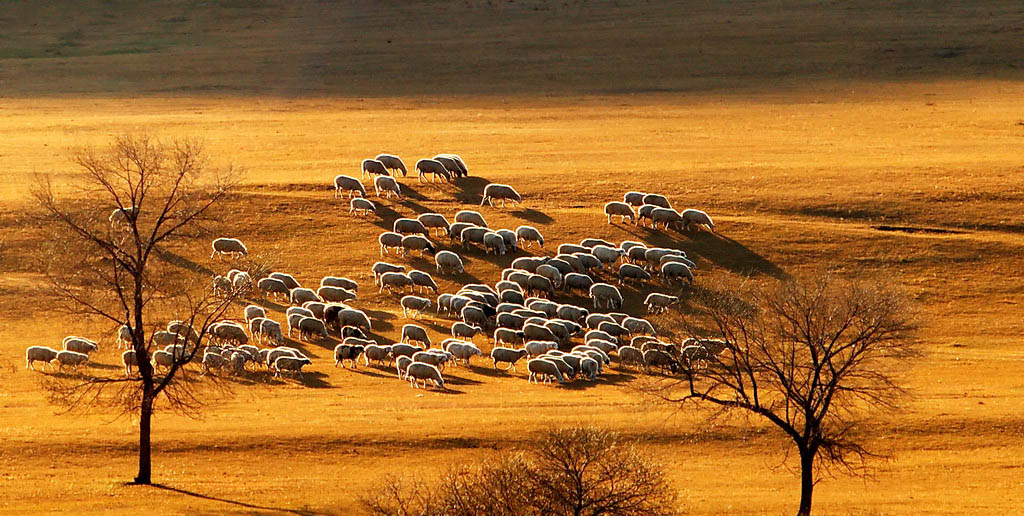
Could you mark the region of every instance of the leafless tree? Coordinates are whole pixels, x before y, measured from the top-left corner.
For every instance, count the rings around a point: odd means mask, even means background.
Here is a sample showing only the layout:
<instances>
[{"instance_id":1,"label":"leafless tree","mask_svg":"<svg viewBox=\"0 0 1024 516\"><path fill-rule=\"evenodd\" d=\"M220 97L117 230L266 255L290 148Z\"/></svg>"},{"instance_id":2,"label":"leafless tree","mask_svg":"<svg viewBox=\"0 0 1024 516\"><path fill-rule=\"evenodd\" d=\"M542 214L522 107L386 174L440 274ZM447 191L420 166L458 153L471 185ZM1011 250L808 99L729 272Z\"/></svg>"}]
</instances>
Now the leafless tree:
<instances>
[{"instance_id":1,"label":"leafless tree","mask_svg":"<svg viewBox=\"0 0 1024 516\"><path fill-rule=\"evenodd\" d=\"M724 411L741 410L771 422L793 440L800 458L801 496L798 515L810 515L814 485L824 476L837 471L852 474L868 474L867 459L877 455L865 448L861 429L865 420L876 412L896 409L907 392L900 386L900 375L919 352L914 337L917 326L912 307L904 296L878 282L846 281L825 274L760 285L723 281L693 290L694 312L683 316L683 330L697 340L698 348L685 349L680 359L685 375L656 381L651 388L662 397L677 402L697 401L714 404Z\"/></svg>"},{"instance_id":2,"label":"leafless tree","mask_svg":"<svg viewBox=\"0 0 1024 516\"><path fill-rule=\"evenodd\" d=\"M613 516L668 515L677 513L677 500L658 465L617 434L604 430L577 427L550 431L524 452L506 455L477 465L455 469L444 475L436 487L421 482L405 487L401 481L386 481L386 491L364 502L370 513L380 516L472 516L483 514L502 516L534 515L595 516L604 515Z\"/></svg>"},{"instance_id":3,"label":"leafless tree","mask_svg":"<svg viewBox=\"0 0 1024 516\"><path fill-rule=\"evenodd\" d=\"M193 416L203 403L196 378L185 368L208 338L209 325L222 317L239 293L214 294L208 269L184 257L202 233L202 224L233 187L231 169L213 170L205 160L201 145L194 141L181 141L168 145L146 136L121 136L106 149L83 149L74 152L72 160L77 167L64 186L55 185L48 176L40 176L33 192L49 231L43 267L51 285L54 312L103 319L116 329L126 325L131 335L130 349L136 354L137 376L54 376L45 384L51 400L73 410L111 403L127 414L137 415L139 426L139 464L135 484L151 484L150 422L157 405ZM150 358L155 350L152 334L173 317L196 331L192 336L181 335L182 348L175 352L170 367L162 372L155 370Z\"/></svg>"}]
</instances>

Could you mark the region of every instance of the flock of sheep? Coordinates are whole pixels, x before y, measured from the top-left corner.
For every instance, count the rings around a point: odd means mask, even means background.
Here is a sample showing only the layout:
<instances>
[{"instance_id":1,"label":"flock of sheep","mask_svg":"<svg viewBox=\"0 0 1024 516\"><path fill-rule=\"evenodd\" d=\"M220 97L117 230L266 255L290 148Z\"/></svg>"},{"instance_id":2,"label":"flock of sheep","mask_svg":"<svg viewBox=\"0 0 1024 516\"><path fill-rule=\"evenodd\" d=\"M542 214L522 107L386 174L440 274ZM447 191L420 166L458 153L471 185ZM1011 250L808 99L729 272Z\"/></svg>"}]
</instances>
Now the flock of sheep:
<instances>
[{"instance_id":1,"label":"flock of sheep","mask_svg":"<svg viewBox=\"0 0 1024 516\"><path fill-rule=\"evenodd\" d=\"M298 349L285 345L285 335L304 341L325 341L335 334L341 341L334 349L334 366L357 368L360 357L366 365L395 366L398 377L415 386L432 384L444 389L443 370L484 355L475 342L480 336L489 342L492 367L517 372L516 364L525 358L530 382L595 381L616 356L620 367L656 368L671 375L684 367L705 365L723 349L722 342L688 340L677 344L660 340L651 321L622 313L624 299L619 285L653 286L657 277L667 288L680 288L694 281L694 264L682 250L649 246L637 241L614 243L589 237L578 244L561 244L554 256L525 256L514 259L493 286L479 283L464 285L455 293L441 293L431 273L380 260L370 267L379 293L397 294L403 317L413 321L429 310L452 319L451 336L434 347L424 327L411 322L402 326L399 338L390 344L371 339L372 318L349 304L358 297L359 283L345 277L324 276L316 289L304 287L291 275L277 271L256 279L246 271L234 270L213 279L213 291L251 298L272 298L288 302L283 324L271 318L260 304L247 305L238 321L222 320L205 329L209 336L199 364L203 375L213 371L243 374L248 366L301 376L303 367L313 362ZM491 229L480 212L465 209L454 214L452 223L441 213L424 213L415 218L399 218L378 239L381 257L401 258L412 254L433 255L436 275L463 274L466 268L460 254L479 249L486 255L512 255L522 247L545 246L545 240L538 228ZM705 212L691 209L677 213L663 195L627 192L623 200L607 203L604 208L610 224L614 215L637 224L714 231L714 224ZM171 367L198 342L200 333L183 321L174 321L151 335L153 367ZM27 367L33 369L34 361L78 368L98 347L97 342L80 337L66 337L60 351L37 345L26 350ZM407 175L406 165L397 156L382 154L362 162L362 177L371 177L377 197L402 196L397 174ZM416 162L418 180L452 180L469 175L465 162L457 154L443 154ZM349 194L351 213L375 213L376 205L367 199L361 178L339 175L334 180L336 198ZM491 184L484 187L482 204L522 203L522 197L509 185ZM211 257L234 259L249 254L245 245L235 238L214 239ZM663 313L679 301L678 296L650 291L643 302L649 313ZM121 354L126 376L138 365L134 349ZM592 309L555 300L575 295L590 297ZM117 346L131 347L131 332L123 326L118 333ZM445 239L450 250L440 250L433 238Z\"/></svg>"}]
</instances>

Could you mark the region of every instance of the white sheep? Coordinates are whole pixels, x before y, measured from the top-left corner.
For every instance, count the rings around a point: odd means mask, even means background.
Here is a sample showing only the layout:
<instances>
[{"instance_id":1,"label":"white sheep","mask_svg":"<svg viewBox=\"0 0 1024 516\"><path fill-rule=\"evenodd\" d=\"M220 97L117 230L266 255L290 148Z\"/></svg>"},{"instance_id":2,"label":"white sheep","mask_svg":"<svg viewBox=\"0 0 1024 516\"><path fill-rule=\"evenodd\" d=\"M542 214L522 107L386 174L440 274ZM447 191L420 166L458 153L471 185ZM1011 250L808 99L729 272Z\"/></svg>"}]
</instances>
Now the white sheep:
<instances>
[{"instance_id":1,"label":"white sheep","mask_svg":"<svg viewBox=\"0 0 1024 516\"><path fill-rule=\"evenodd\" d=\"M511 186L503 184L491 183L484 187L483 198L480 204L482 206L486 203L492 207L494 207L493 201L497 199L501 199L501 207L504 208L506 200L510 201L516 205L520 204L522 200L521 195Z\"/></svg>"},{"instance_id":2,"label":"white sheep","mask_svg":"<svg viewBox=\"0 0 1024 516\"><path fill-rule=\"evenodd\" d=\"M244 317L246 323L250 323L253 319L262 318L266 318L266 312L264 308L258 305L248 305L243 309Z\"/></svg>"},{"instance_id":3,"label":"white sheep","mask_svg":"<svg viewBox=\"0 0 1024 516\"><path fill-rule=\"evenodd\" d=\"M381 275L379 280L380 286L379 293L383 293L386 289L389 293L393 293L392 289L397 288L403 291L407 288L412 292L414 289L414 284L412 280L407 274L399 272L386 272Z\"/></svg>"},{"instance_id":4,"label":"white sheep","mask_svg":"<svg viewBox=\"0 0 1024 516\"><path fill-rule=\"evenodd\" d=\"M424 252L432 255L436 253L436 248L430 240L422 235L415 234L402 237L401 246L405 252L411 255L412 251L418 251L421 257Z\"/></svg>"},{"instance_id":5,"label":"white sheep","mask_svg":"<svg viewBox=\"0 0 1024 516\"><path fill-rule=\"evenodd\" d=\"M423 291L430 290L436 294L438 291L438 286L429 273L417 270L411 270L408 274L415 287L420 287Z\"/></svg>"},{"instance_id":6,"label":"white sheep","mask_svg":"<svg viewBox=\"0 0 1024 516\"><path fill-rule=\"evenodd\" d=\"M528 382L533 383L540 383L541 379L546 383L550 383L551 378L555 378L561 385L565 381L563 376L561 370L555 362L546 358L536 358L528 361L528 369L530 373Z\"/></svg>"},{"instance_id":7,"label":"white sheep","mask_svg":"<svg viewBox=\"0 0 1024 516\"><path fill-rule=\"evenodd\" d=\"M226 255L232 258L237 258L243 256L247 256L247 248L240 240L233 238L217 238L211 244L213 251L210 258L219 257Z\"/></svg>"},{"instance_id":8,"label":"white sheep","mask_svg":"<svg viewBox=\"0 0 1024 516\"><path fill-rule=\"evenodd\" d=\"M290 291L284 282L274 278L262 278L257 283L257 287L260 293L264 295L273 295L275 299L276 299L282 296L286 298L289 297Z\"/></svg>"},{"instance_id":9,"label":"white sheep","mask_svg":"<svg viewBox=\"0 0 1024 516\"><path fill-rule=\"evenodd\" d=\"M358 216L371 214L376 212L376 207L374 203L368 199L360 197L350 199L350 206L349 213Z\"/></svg>"},{"instance_id":10,"label":"white sheep","mask_svg":"<svg viewBox=\"0 0 1024 516\"><path fill-rule=\"evenodd\" d=\"M426 389L428 381L432 382L435 386L441 389L445 389L443 377L437 367L426 363L412 362L407 367L404 372L405 378L409 380L411 387L418 388L419 381L423 380L423 388Z\"/></svg>"},{"instance_id":11,"label":"white sheep","mask_svg":"<svg viewBox=\"0 0 1024 516\"><path fill-rule=\"evenodd\" d=\"M68 350L62 350L57 352L55 359L59 365L59 370L62 371L64 366L69 366L76 370L81 364L89 363L89 355L86 354Z\"/></svg>"},{"instance_id":12,"label":"white sheep","mask_svg":"<svg viewBox=\"0 0 1024 516\"><path fill-rule=\"evenodd\" d=\"M58 351L48 347L42 346L31 346L26 349L26 368L34 371L34 362L43 362L50 366L51 370L55 370L52 361L56 359Z\"/></svg>"},{"instance_id":13,"label":"white sheep","mask_svg":"<svg viewBox=\"0 0 1024 516\"><path fill-rule=\"evenodd\" d=\"M708 214L700 210L692 209L687 209L682 212L681 217L687 230L698 229L705 226L710 232L715 233L715 226L712 220Z\"/></svg>"},{"instance_id":14,"label":"white sheep","mask_svg":"<svg viewBox=\"0 0 1024 516\"><path fill-rule=\"evenodd\" d=\"M425 329L414 324L407 324L402 327L400 341L403 343L418 342L424 344L428 349L431 344L429 338Z\"/></svg>"},{"instance_id":15,"label":"white sheep","mask_svg":"<svg viewBox=\"0 0 1024 516\"><path fill-rule=\"evenodd\" d=\"M684 221L678 212L670 208L663 208L659 207L652 210L650 218L652 223L652 227L656 229L661 223L667 231L671 226L675 226L677 229L682 230Z\"/></svg>"},{"instance_id":16,"label":"white sheep","mask_svg":"<svg viewBox=\"0 0 1024 516\"><path fill-rule=\"evenodd\" d=\"M285 371L294 372L301 380L303 377L302 368L306 365L311 364L311 360L304 357L295 357L281 356L276 359L273 364L274 374L275 378L281 376L282 372Z\"/></svg>"},{"instance_id":17,"label":"white sheep","mask_svg":"<svg viewBox=\"0 0 1024 516\"><path fill-rule=\"evenodd\" d=\"M445 166L440 161L433 159L421 159L416 162L415 168L417 172L417 182L423 182L426 174L430 174L430 183L440 179L450 181L452 180L451 174Z\"/></svg>"},{"instance_id":18,"label":"white sheep","mask_svg":"<svg viewBox=\"0 0 1024 516\"><path fill-rule=\"evenodd\" d=\"M372 177L380 175L389 175L387 167L381 162L375 159L364 159L361 163L361 177Z\"/></svg>"},{"instance_id":19,"label":"white sheep","mask_svg":"<svg viewBox=\"0 0 1024 516\"><path fill-rule=\"evenodd\" d=\"M482 353L480 349L472 343L460 341L456 341L451 343L446 347L446 351L452 354L456 362L452 362L456 365L458 360L463 360L465 365L469 367L470 359L474 356L482 356Z\"/></svg>"},{"instance_id":20,"label":"white sheep","mask_svg":"<svg viewBox=\"0 0 1024 516\"><path fill-rule=\"evenodd\" d=\"M443 274L441 275L452 273L464 273L465 271L462 260L456 253L446 250L438 252L435 256L435 262L438 273Z\"/></svg>"},{"instance_id":21,"label":"white sheep","mask_svg":"<svg viewBox=\"0 0 1024 516\"><path fill-rule=\"evenodd\" d=\"M397 218L393 224L393 231L403 235L416 234L420 234L428 238L430 235L423 223L417 219L403 218Z\"/></svg>"},{"instance_id":22,"label":"white sheep","mask_svg":"<svg viewBox=\"0 0 1024 516\"><path fill-rule=\"evenodd\" d=\"M365 188L359 179L349 176L343 175L339 175L334 178L335 192L335 197L336 199L343 196L348 191L350 198L355 196L356 192L365 199L366 195Z\"/></svg>"},{"instance_id":23,"label":"white sheep","mask_svg":"<svg viewBox=\"0 0 1024 516\"><path fill-rule=\"evenodd\" d=\"M392 176L381 175L383 176L377 176L374 180L375 195L380 198L383 191L389 199L393 193L396 197L401 198L401 188L397 181Z\"/></svg>"},{"instance_id":24,"label":"white sheep","mask_svg":"<svg viewBox=\"0 0 1024 516\"><path fill-rule=\"evenodd\" d=\"M525 343L524 348L529 356L534 357L542 355L552 349L557 349L558 345L555 341L548 341L532 340L532 341Z\"/></svg>"},{"instance_id":25,"label":"white sheep","mask_svg":"<svg viewBox=\"0 0 1024 516\"><path fill-rule=\"evenodd\" d=\"M590 289L590 297L592 298L595 308L600 308L605 305L611 309L620 309L622 305L623 299L621 293L615 286L605 283L595 283Z\"/></svg>"},{"instance_id":26,"label":"white sheep","mask_svg":"<svg viewBox=\"0 0 1024 516\"><path fill-rule=\"evenodd\" d=\"M496 232L492 231L483 234L483 243L485 251L485 254L490 254L493 249L495 255L505 255L507 251L504 238Z\"/></svg>"},{"instance_id":27,"label":"white sheep","mask_svg":"<svg viewBox=\"0 0 1024 516\"><path fill-rule=\"evenodd\" d=\"M644 196L647 195L646 193L634 191L626 192L623 197L623 201L627 204L634 207L638 207L642 205Z\"/></svg>"},{"instance_id":28,"label":"white sheep","mask_svg":"<svg viewBox=\"0 0 1024 516\"><path fill-rule=\"evenodd\" d=\"M437 230L439 237L442 233L446 235L451 225L443 215L436 213L425 213L418 216L417 219L423 227L432 230Z\"/></svg>"},{"instance_id":29,"label":"white sheep","mask_svg":"<svg viewBox=\"0 0 1024 516\"><path fill-rule=\"evenodd\" d=\"M690 268L683 263L675 262L667 262L661 268L661 274L666 284L670 284L674 280L679 280L680 283L691 283L694 281L694 277Z\"/></svg>"},{"instance_id":30,"label":"white sheep","mask_svg":"<svg viewBox=\"0 0 1024 516\"><path fill-rule=\"evenodd\" d=\"M124 368L126 376L131 376L132 367L138 365L137 359L137 355L135 350L128 350L122 353L122 361Z\"/></svg>"},{"instance_id":31,"label":"white sheep","mask_svg":"<svg viewBox=\"0 0 1024 516\"><path fill-rule=\"evenodd\" d=\"M290 295L290 302L295 305L301 305L310 301L319 301L321 300L317 293L311 289L307 288L296 288L291 290Z\"/></svg>"},{"instance_id":32,"label":"white sheep","mask_svg":"<svg viewBox=\"0 0 1024 516\"><path fill-rule=\"evenodd\" d=\"M628 281L635 281L641 283L650 281L651 275L643 268L637 265L630 263L622 263L619 268L617 275L619 284L623 284Z\"/></svg>"},{"instance_id":33,"label":"white sheep","mask_svg":"<svg viewBox=\"0 0 1024 516\"><path fill-rule=\"evenodd\" d=\"M380 162L389 170L393 172L401 171L403 176L407 176L408 172L406 166L399 156L388 154L379 154L374 159Z\"/></svg>"},{"instance_id":34,"label":"white sheep","mask_svg":"<svg viewBox=\"0 0 1024 516\"><path fill-rule=\"evenodd\" d=\"M63 349L81 353L90 354L98 349L98 343L85 338L74 336L68 336L62 340Z\"/></svg>"},{"instance_id":35,"label":"white sheep","mask_svg":"<svg viewBox=\"0 0 1024 516\"><path fill-rule=\"evenodd\" d=\"M343 303L357 298L357 294L354 292L341 287L324 285L326 286L320 286L316 293L320 298L327 302L332 302Z\"/></svg>"},{"instance_id":36,"label":"white sheep","mask_svg":"<svg viewBox=\"0 0 1024 516\"><path fill-rule=\"evenodd\" d=\"M631 223L636 221L636 215L631 206L623 202L614 201L612 202L608 202L604 207L604 212L607 216L608 224L613 224L613 217L617 216L620 217L620 222L625 223L625 219L629 219Z\"/></svg>"},{"instance_id":37,"label":"white sheep","mask_svg":"<svg viewBox=\"0 0 1024 516\"><path fill-rule=\"evenodd\" d=\"M381 366L385 366L385 361L387 361L389 366L392 359L393 359L392 350L392 346L386 346L374 344L365 346L363 355L365 363L368 367L372 361L378 362Z\"/></svg>"},{"instance_id":38,"label":"white sheep","mask_svg":"<svg viewBox=\"0 0 1024 516\"><path fill-rule=\"evenodd\" d=\"M492 350L490 355L492 359L494 368L498 370L498 363L508 363L509 367L505 368L506 371L510 369L514 372L517 372L515 366L516 362L527 356L528 352L524 349L516 349L504 347L494 347Z\"/></svg>"},{"instance_id":39,"label":"white sheep","mask_svg":"<svg viewBox=\"0 0 1024 516\"><path fill-rule=\"evenodd\" d=\"M389 272L400 272L404 273L406 270L405 266L391 264L386 262L376 262L371 269L374 275L374 284L379 286L380 276L383 274Z\"/></svg>"},{"instance_id":40,"label":"white sheep","mask_svg":"<svg viewBox=\"0 0 1024 516\"><path fill-rule=\"evenodd\" d=\"M672 209L671 205L666 197L662 195L656 194L646 194L642 199L642 203L648 205L652 205L663 208Z\"/></svg>"},{"instance_id":41,"label":"white sheep","mask_svg":"<svg viewBox=\"0 0 1024 516\"><path fill-rule=\"evenodd\" d=\"M432 305L430 299L412 295L406 295L400 299L400 305L402 308L404 317L410 318L410 312L418 316Z\"/></svg>"},{"instance_id":42,"label":"white sheep","mask_svg":"<svg viewBox=\"0 0 1024 516\"><path fill-rule=\"evenodd\" d=\"M651 293L646 298L644 302L648 309L648 313L662 313L669 309L672 305L677 304L680 300L679 296L674 296L658 293Z\"/></svg>"},{"instance_id":43,"label":"white sheep","mask_svg":"<svg viewBox=\"0 0 1024 516\"><path fill-rule=\"evenodd\" d=\"M467 223L486 228L488 227L484 217L479 212L471 210L462 210L456 213L455 218L455 223Z\"/></svg>"}]
</instances>

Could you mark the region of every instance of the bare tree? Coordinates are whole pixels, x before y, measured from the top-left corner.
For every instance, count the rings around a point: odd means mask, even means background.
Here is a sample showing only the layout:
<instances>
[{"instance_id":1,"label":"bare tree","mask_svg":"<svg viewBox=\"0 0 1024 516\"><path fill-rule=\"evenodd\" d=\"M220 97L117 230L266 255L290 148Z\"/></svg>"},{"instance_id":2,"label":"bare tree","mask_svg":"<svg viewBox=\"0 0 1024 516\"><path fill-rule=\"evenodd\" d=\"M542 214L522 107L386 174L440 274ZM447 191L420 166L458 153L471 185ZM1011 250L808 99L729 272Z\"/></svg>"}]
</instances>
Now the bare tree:
<instances>
[{"instance_id":1,"label":"bare tree","mask_svg":"<svg viewBox=\"0 0 1024 516\"><path fill-rule=\"evenodd\" d=\"M406 486L400 481L385 481L385 491L363 502L370 513L380 516L472 516L483 514L502 516L537 515L592 516L654 516L677 514L676 498L658 465L617 434L605 430L576 427L551 431L524 452L506 455L478 465L455 469L444 475L437 487L416 483Z\"/></svg>"},{"instance_id":2,"label":"bare tree","mask_svg":"<svg viewBox=\"0 0 1024 516\"><path fill-rule=\"evenodd\" d=\"M221 317L240 293L213 293L209 270L183 257L189 245L195 242L212 207L225 198L233 184L229 170L212 172L197 141L182 141L167 145L145 136L121 136L108 149L82 149L72 155L78 171L70 175L69 185L61 190L46 176L39 177L33 194L44 215L49 231L44 267L51 286L55 311L107 320L114 328L127 327L131 337L130 350L135 352L138 374L131 376L95 376L53 377L47 384L50 400L73 410L111 403L127 414L137 414L139 425L139 463L135 484L151 484L151 420L158 402L170 409L193 416L202 405L196 382L185 367L206 341L210 324ZM179 347L173 353L172 365L163 372L156 371L150 360L154 350L153 335L171 316L183 322Z\"/></svg>"},{"instance_id":3,"label":"bare tree","mask_svg":"<svg viewBox=\"0 0 1024 516\"><path fill-rule=\"evenodd\" d=\"M716 405L724 411L741 410L771 422L793 440L799 455L801 483L800 515L810 515L814 485L825 475L837 471L853 474L867 474L867 459L877 455L866 449L860 431L865 420L875 412L895 409L906 394L898 377L918 351L913 335L917 327L910 304L901 294L879 283L843 281L826 274L763 285L721 283L693 291L694 313L684 316L683 329L699 342L700 347L684 349L681 360L686 375L657 381L652 388L662 397L676 402L699 401Z\"/></svg>"}]
</instances>

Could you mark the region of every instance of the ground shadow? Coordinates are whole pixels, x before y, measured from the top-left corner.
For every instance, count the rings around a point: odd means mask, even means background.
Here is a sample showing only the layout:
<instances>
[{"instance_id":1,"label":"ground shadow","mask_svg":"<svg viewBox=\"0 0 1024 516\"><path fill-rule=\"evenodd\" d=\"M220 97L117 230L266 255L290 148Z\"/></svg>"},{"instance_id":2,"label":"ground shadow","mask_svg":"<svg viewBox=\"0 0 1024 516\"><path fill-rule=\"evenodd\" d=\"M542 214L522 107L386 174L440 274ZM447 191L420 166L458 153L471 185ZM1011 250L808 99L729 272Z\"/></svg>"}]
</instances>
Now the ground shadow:
<instances>
[{"instance_id":1,"label":"ground shadow","mask_svg":"<svg viewBox=\"0 0 1024 516\"><path fill-rule=\"evenodd\" d=\"M213 270L207 267L175 253L161 248L156 248L157 256L164 261L172 265L200 274L211 276L217 275Z\"/></svg>"},{"instance_id":2,"label":"ground shadow","mask_svg":"<svg viewBox=\"0 0 1024 516\"><path fill-rule=\"evenodd\" d=\"M533 223L542 224L552 223L554 219L548 215L540 211L530 208L523 208L525 209L509 211L509 214L515 217L520 218Z\"/></svg>"},{"instance_id":3,"label":"ground shadow","mask_svg":"<svg viewBox=\"0 0 1024 516\"><path fill-rule=\"evenodd\" d=\"M326 515L327 513L304 509L294 509L282 507L263 506L230 499L217 497L183 489L160 484L151 484L150 487L196 498L223 503L254 510L265 511L273 511L304 516L311 516ZM135 486L136 484L129 483L130 486Z\"/></svg>"},{"instance_id":4,"label":"ground shadow","mask_svg":"<svg viewBox=\"0 0 1024 516\"><path fill-rule=\"evenodd\" d=\"M482 198L483 190L486 185L491 183L488 179L478 176L469 176L455 180L455 184L457 188L456 198L463 203L475 205L479 206L479 203Z\"/></svg>"},{"instance_id":5,"label":"ground shadow","mask_svg":"<svg viewBox=\"0 0 1024 516\"><path fill-rule=\"evenodd\" d=\"M650 246L675 248L684 250L689 258L696 263L700 271L701 259L735 273L751 276L762 274L783 280L789 276L784 270L764 257L740 243L719 233L711 233L704 231L676 231L668 232L640 226L625 225L618 226L634 236L634 240L638 240Z\"/></svg>"}]
</instances>

